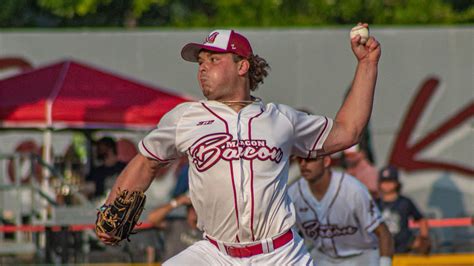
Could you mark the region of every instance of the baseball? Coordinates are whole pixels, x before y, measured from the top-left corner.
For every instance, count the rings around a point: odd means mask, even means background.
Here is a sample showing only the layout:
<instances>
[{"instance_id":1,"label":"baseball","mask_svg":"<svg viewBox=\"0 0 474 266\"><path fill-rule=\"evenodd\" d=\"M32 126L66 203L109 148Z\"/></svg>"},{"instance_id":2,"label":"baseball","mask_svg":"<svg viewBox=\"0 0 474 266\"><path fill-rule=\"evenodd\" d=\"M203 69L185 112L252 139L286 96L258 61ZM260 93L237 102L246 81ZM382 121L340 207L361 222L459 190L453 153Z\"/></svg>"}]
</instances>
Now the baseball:
<instances>
[{"instance_id":1,"label":"baseball","mask_svg":"<svg viewBox=\"0 0 474 266\"><path fill-rule=\"evenodd\" d=\"M369 37L369 29L361 25L359 25L357 26L353 27L350 32L350 37L351 39L358 35L362 36L361 37L360 43L364 45L367 41Z\"/></svg>"}]
</instances>

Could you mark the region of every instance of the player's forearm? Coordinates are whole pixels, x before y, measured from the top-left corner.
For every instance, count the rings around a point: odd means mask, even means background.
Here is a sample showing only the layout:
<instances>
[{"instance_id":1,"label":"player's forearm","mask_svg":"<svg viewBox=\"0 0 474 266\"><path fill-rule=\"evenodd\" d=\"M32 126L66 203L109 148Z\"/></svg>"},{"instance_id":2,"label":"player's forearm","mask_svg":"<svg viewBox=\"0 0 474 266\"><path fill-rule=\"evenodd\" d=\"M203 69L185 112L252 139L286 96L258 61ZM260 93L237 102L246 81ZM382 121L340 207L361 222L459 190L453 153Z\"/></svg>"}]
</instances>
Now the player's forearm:
<instances>
[{"instance_id":1,"label":"player's forearm","mask_svg":"<svg viewBox=\"0 0 474 266\"><path fill-rule=\"evenodd\" d=\"M384 234L379 240L379 246L380 250L379 250L381 258L382 257L392 257L394 253L394 244L393 239L390 233L388 231L388 234Z\"/></svg>"},{"instance_id":2,"label":"player's forearm","mask_svg":"<svg viewBox=\"0 0 474 266\"><path fill-rule=\"evenodd\" d=\"M352 86L350 91L334 120L333 128L325 142L323 148L325 154L333 153L347 148L359 142L362 133L367 124L371 114L373 103L377 74L377 63L363 61L358 64Z\"/></svg>"},{"instance_id":3,"label":"player's forearm","mask_svg":"<svg viewBox=\"0 0 474 266\"><path fill-rule=\"evenodd\" d=\"M394 253L394 244L392 236L386 225L382 222L374 231L374 232L377 236L379 244L379 249L380 257L392 257Z\"/></svg>"},{"instance_id":4,"label":"player's forearm","mask_svg":"<svg viewBox=\"0 0 474 266\"><path fill-rule=\"evenodd\" d=\"M168 203L156 209L149 214L147 218L149 222L154 224L158 226L167 216L167 215L179 206L191 204L190 198L186 195L181 195L176 198L171 199Z\"/></svg>"},{"instance_id":5,"label":"player's forearm","mask_svg":"<svg viewBox=\"0 0 474 266\"><path fill-rule=\"evenodd\" d=\"M380 256L383 257L392 257L394 253L393 246L394 244L391 235L388 235L380 239L379 240Z\"/></svg>"},{"instance_id":6,"label":"player's forearm","mask_svg":"<svg viewBox=\"0 0 474 266\"><path fill-rule=\"evenodd\" d=\"M362 61L358 63L354 79L349 93L335 118L336 123L342 123L352 134L357 142L369 120L372 111L374 95L378 70L378 63Z\"/></svg>"},{"instance_id":7,"label":"player's forearm","mask_svg":"<svg viewBox=\"0 0 474 266\"><path fill-rule=\"evenodd\" d=\"M152 223L153 225L157 226L162 222L164 221L166 217L174 208L175 207L171 206L169 203L165 205L154 210L149 214L147 218L148 222Z\"/></svg>"},{"instance_id":8,"label":"player's forearm","mask_svg":"<svg viewBox=\"0 0 474 266\"><path fill-rule=\"evenodd\" d=\"M140 191L145 191L149 186L153 180L157 170L160 166L158 162L149 159L140 154L138 154L128 163L126 167L121 173L118 177L106 201L106 205L107 204L111 203L116 196L119 190Z\"/></svg>"},{"instance_id":9,"label":"player's forearm","mask_svg":"<svg viewBox=\"0 0 474 266\"><path fill-rule=\"evenodd\" d=\"M421 219L419 222L420 227L419 228L419 233L421 237L425 237L428 238L429 236L429 229L428 220L426 219Z\"/></svg>"}]
</instances>

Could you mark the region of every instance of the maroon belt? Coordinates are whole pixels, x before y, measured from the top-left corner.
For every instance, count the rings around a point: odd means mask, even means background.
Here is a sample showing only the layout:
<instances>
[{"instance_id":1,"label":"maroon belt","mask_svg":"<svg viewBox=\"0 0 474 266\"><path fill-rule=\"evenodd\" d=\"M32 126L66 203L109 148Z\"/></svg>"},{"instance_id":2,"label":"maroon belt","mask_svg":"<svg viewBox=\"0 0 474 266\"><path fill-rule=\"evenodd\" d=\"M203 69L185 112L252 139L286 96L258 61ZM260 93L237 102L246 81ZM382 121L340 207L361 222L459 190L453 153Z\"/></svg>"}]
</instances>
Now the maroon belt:
<instances>
[{"instance_id":1,"label":"maroon belt","mask_svg":"<svg viewBox=\"0 0 474 266\"><path fill-rule=\"evenodd\" d=\"M254 244L246 246L242 246L240 247L223 245L226 251L229 256L242 258L245 257L250 257L256 255L262 254L267 252L264 252L263 243L257 243L259 244ZM287 232L279 236L272 240L274 250L290 242L293 238L293 234L291 230L288 230ZM218 242L206 236L207 240L219 249ZM269 250L269 247L266 248Z\"/></svg>"}]
</instances>

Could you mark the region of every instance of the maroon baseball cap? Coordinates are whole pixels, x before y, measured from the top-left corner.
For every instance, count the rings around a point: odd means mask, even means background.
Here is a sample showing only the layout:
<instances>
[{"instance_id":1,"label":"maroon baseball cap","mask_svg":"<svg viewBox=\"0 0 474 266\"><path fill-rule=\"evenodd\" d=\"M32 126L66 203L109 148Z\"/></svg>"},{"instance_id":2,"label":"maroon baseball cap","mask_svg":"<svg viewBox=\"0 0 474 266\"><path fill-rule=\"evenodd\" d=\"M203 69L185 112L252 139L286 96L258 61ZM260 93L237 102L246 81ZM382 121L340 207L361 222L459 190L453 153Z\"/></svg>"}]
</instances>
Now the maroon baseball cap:
<instances>
[{"instance_id":1,"label":"maroon baseball cap","mask_svg":"<svg viewBox=\"0 0 474 266\"><path fill-rule=\"evenodd\" d=\"M250 43L247 38L233 30L214 30L208 35L202 44L198 43L188 43L182 48L181 55L184 60L192 62L198 62L198 55L201 50L205 50L217 52L228 53L233 53L241 56L245 58L249 58L253 53Z\"/></svg>"}]
</instances>

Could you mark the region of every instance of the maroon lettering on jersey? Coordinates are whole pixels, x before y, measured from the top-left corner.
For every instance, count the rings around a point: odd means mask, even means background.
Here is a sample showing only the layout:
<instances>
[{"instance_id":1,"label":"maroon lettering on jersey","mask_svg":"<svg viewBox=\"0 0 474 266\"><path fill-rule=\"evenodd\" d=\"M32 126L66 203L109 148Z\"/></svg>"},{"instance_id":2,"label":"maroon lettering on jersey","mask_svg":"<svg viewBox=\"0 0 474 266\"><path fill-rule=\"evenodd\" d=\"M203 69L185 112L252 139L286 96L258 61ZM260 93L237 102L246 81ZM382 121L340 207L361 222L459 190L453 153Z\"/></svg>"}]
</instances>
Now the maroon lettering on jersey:
<instances>
[{"instance_id":1,"label":"maroon lettering on jersey","mask_svg":"<svg viewBox=\"0 0 474 266\"><path fill-rule=\"evenodd\" d=\"M317 220L310 220L303 223L302 226L305 231L305 234L315 240L320 237L323 238L332 238L345 235L351 235L356 233L358 229L353 226L348 226L338 227L337 225L329 224L322 224Z\"/></svg>"},{"instance_id":2,"label":"maroon lettering on jersey","mask_svg":"<svg viewBox=\"0 0 474 266\"><path fill-rule=\"evenodd\" d=\"M280 162L283 156L283 152L281 148L271 147L267 146L266 140L233 140L232 135L225 133L216 133L207 135L197 140L189 149L189 154L193 159L192 161L198 171L205 171L213 166L221 159L228 161L243 159L246 160L256 160L265 161L269 160L278 163Z\"/></svg>"}]
</instances>

